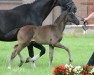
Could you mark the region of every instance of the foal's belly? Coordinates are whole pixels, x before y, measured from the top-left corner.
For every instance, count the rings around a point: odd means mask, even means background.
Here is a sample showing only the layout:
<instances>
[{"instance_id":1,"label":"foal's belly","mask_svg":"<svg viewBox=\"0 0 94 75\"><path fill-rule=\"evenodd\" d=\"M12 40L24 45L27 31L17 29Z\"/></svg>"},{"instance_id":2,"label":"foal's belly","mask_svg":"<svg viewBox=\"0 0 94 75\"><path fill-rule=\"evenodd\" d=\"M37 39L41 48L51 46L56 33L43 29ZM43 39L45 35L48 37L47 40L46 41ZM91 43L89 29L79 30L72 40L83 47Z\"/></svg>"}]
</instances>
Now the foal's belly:
<instances>
[{"instance_id":1,"label":"foal's belly","mask_svg":"<svg viewBox=\"0 0 94 75\"><path fill-rule=\"evenodd\" d=\"M53 34L44 33L46 34L34 35L34 36L32 40L33 41L37 42L35 43L46 44L46 45L49 44L56 44L59 40L61 37L57 36L56 36L52 33Z\"/></svg>"},{"instance_id":2,"label":"foal's belly","mask_svg":"<svg viewBox=\"0 0 94 75\"><path fill-rule=\"evenodd\" d=\"M42 36L40 37L35 37L30 41L35 41L36 43L45 44L50 44L50 39L46 38L43 38Z\"/></svg>"}]
</instances>

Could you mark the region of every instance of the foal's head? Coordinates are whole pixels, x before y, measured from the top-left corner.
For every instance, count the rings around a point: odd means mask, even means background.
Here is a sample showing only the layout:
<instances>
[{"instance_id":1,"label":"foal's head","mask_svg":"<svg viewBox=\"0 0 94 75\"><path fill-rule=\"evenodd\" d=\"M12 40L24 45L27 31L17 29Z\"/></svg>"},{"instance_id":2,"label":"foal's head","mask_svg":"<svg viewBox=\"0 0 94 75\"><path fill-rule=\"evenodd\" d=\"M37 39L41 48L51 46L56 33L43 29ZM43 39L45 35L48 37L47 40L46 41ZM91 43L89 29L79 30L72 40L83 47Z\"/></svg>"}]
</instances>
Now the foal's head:
<instances>
[{"instance_id":1,"label":"foal's head","mask_svg":"<svg viewBox=\"0 0 94 75\"><path fill-rule=\"evenodd\" d=\"M67 22L71 22L77 25L79 25L79 21L75 15L75 14L66 10L67 11L63 11L62 14L58 17L57 18L54 23L53 25L58 25L58 24L62 25L62 21L65 26Z\"/></svg>"},{"instance_id":2,"label":"foal's head","mask_svg":"<svg viewBox=\"0 0 94 75\"><path fill-rule=\"evenodd\" d=\"M79 25L79 21L75 15L75 14L71 12L65 11L64 13L65 15L66 13L65 22L71 22L77 25Z\"/></svg>"}]
</instances>

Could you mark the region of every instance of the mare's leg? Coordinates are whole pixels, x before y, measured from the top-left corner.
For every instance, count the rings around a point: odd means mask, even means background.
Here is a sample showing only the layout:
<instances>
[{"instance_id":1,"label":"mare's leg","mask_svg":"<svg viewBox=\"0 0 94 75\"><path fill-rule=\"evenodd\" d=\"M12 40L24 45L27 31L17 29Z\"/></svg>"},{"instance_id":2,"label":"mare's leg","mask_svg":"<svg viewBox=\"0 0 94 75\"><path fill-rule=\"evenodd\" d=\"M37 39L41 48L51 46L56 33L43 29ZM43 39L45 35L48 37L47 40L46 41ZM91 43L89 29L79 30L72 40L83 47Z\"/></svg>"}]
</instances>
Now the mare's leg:
<instances>
[{"instance_id":1,"label":"mare's leg","mask_svg":"<svg viewBox=\"0 0 94 75\"><path fill-rule=\"evenodd\" d=\"M27 58L26 62L33 61L33 62L39 59L40 57L45 54L45 47L42 46L41 44L39 44L33 41L30 44L28 47L29 56L30 56L30 58ZM42 50L40 51L40 54L36 55L36 56L34 56L34 52L33 52L33 46L39 49L39 50ZM29 59L31 59L29 60ZM33 56L34 56L34 57Z\"/></svg>"},{"instance_id":2,"label":"mare's leg","mask_svg":"<svg viewBox=\"0 0 94 75\"><path fill-rule=\"evenodd\" d=\"M40 44L39 44L35 42L34 43L34 47L39 48L37 49L41 50L39 54L38 53L38 57L40 57L45 54L45 47ZM35 62L37 59L36 57Z\"/></svg>"},{"instance_id":3,"label":"mare's leg","mask_svg":"<svg viewBox=\"0 0 94 75\"><path fill-rule=\"evenodd\" d=\"M13 53L12 51L11 57L9 62L8 69L11 69L11 65L13 61L13 60L16 56L19 52L20 54L20 52L25 46L25 44L19 44L19 45L15 47Z\"/></svg>"},{"instance_id":4,"label":"mare's leg","mask_svg":"<svg viewBox=\"0 0 94 75\"><path fill-rule=\"evenodd\" d=\"M28 49L29 57L31 57L31 59L34 55L33 45L30 43L29 47L28 45Z\"/></svg>"},{"instance_id":5,"label":"mare's leg","mask_svg":"<svg viewBox=\"0 0 94 75\"><path fill-rule=\"evenodd\" d=\"M29 44L29 46L28 46L28 52L29 52L29 55L30 57L29 57L26 59L26 64L27 62L31 61L31 64L32 64L32 68L34 68L37 67L35 65L35 61L38 60L42 55L45 54L45 48L40 44L37 43L33 41ZM33 45L35 47L42 51L40 52L41 53L35 56L34 56L34 52L33 52ZM33 56L34 56L34 57Z\"/></svg>"},{"instance_id":6,"label":"mare's leg","mask_svg":"<svg viewBox=\"0 0 94 75\"><path fill-rule=\"evenodd\" d=\"M73 61L71 57L70 50L65 46L59 43L58 43L53 46L64 49L68 52L69 58L69 64L72 64Z\"/></svg>"},{"instance_id":7,"label":"mare's leg","mask_svg":"<svg viewBox=\"0 0 94 75\"><path fill-rule=\"evenodd\" d=\"M49 62L49 66L51 66L53 59L54 47L51 45L49 45L49 57L50 61Z\"/></svg>"},{"instance_id":8,"label":"mare's leg","mask_svg":"<svg viewBox=\"0 0 94 75\"><path fill-rule=\"evenodd\" d=\"M25 63L28 63L30 58L33 58L34 56L33 44L33 42L30 42L29 46L28 47L28 51L29 57L27 58Z\"/></svg>"},{"instance_id":9,"label":"mare's leg","mask_svg":"<svg viewBox=\"0 0 94 75\"><path fill-rule=\"evenodd\" d=\"M34 42L31 42L28 47L28 49L29 57L27 58L25 63L28 63L30 58L33 58L34 56L33 43ZM32 65L31 65L33 69L36 67L35 62L31 62Z\"/></svg>"}]
</instances>

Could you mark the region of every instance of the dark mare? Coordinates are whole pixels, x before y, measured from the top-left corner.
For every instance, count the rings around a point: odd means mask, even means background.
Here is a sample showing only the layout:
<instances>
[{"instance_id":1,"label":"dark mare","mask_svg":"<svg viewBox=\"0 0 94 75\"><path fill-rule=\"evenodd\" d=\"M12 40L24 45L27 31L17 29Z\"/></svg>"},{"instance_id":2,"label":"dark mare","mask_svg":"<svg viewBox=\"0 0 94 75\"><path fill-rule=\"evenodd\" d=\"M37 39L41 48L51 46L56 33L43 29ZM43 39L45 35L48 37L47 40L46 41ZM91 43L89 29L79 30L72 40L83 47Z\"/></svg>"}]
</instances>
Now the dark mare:
<instances>
[{"instance_id":1,"label":"dark mare","mask_svg":"<svg viewBox=\"0 0 94 75\"><path fill-rule=\"evenodd\" d=\"M17 39L17 33L20 27L24 26L25 25L35 25L39 26L37 25L42 25L42 23L51 11L55 6L61 6L62 8L62 10L66 10L67 9L71 12L75 13L77 9L73 1L71 0L36 0L36 1L30 4L27 4L21 5L10 10L0 10L0 40L3 41L16 41ZM41 57L45 52L45 48L40 44L34 43L36 42L31 42L29 46L28 47L29 55L32 59L33 55L34 57L33 46L41 50L40 55ZM19 61L23 62L22 60Z\"/></svg>"}]
</instances>

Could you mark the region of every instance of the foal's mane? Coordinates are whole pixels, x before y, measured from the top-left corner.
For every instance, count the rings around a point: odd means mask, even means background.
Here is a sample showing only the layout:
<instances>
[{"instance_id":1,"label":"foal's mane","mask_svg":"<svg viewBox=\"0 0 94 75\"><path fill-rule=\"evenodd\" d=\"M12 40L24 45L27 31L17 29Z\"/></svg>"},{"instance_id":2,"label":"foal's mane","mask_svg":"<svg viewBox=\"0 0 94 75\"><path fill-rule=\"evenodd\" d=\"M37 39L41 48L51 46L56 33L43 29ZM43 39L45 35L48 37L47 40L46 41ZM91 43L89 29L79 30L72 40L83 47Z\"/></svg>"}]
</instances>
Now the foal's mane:
<instances>
[{"instance_id":1,"label":"foal's mane","mask_svg":"<svg viewBox=\"0 0 94 75\"><path fill-rule=\"evenodd\" d=\"M56 25L61 23L61 21L62 23L64 19L65 21L65 16L66 16L68 12L66 11L65 11L58 17L57 18L54 23L53 25Z\"/></svg>"}]
</instances>

